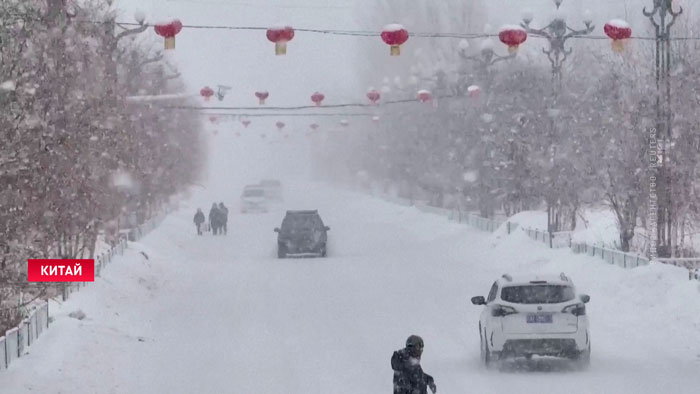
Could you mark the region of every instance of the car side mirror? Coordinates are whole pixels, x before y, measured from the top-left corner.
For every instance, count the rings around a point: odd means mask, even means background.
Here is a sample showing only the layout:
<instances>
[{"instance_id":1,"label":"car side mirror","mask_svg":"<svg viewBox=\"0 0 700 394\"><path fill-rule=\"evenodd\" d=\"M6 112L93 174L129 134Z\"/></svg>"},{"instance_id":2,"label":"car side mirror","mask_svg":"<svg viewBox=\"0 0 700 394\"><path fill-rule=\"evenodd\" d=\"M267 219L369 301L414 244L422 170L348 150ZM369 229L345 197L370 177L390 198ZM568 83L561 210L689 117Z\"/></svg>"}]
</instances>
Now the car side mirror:
<instances>
[{"instance_id":1,"label":"car side mirror","mask_svg":"<svg viewBox=\"0 0 700 394\"><path fill-rule=\"evenodd\" d=\"M585 294L583 294L579 296L580 299L584 304L589 302L590 300L590 296Z\"/></svg>"},{"instance_id":2,"label":"car side mirror","mask_svg":"<svg viewBox=\"0 0 700 394\"><path fill-rule=\"evenodd\" d=\"M486 302L484 297L482 296L475 296L477 297L472 297L471 300L472 304L477 305L486 305Z\"/></svg>"},{"instance_id":3,"label":"car side mirror","mask_svg":"<svg viewBox=\"0 0 700 394\"><path fill-rule=\"evenodd\" d=\"M280 229L279 228L275 228L274 231L274 232L279 233L280 231Z\"/></svg>"},{"instance_id":4,"label":"car side mirror","mask_svg":"<svg viewBox=\"0 0 700 394\"><path fill-rule=\"evenodd\" d=\"M329 226L325 226L325 230L328 231L331 229Z\"/></svg>"}]
</instances>

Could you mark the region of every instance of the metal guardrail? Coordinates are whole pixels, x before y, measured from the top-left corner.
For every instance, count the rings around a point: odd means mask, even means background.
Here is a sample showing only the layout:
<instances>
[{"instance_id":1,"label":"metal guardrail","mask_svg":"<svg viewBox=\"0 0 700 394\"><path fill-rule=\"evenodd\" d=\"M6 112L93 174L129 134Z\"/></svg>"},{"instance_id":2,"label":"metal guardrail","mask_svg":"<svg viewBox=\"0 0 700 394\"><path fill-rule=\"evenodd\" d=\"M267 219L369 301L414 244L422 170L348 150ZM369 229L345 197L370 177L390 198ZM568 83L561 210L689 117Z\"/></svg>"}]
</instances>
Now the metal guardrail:
<instances>
[{"instance_id":1,"label":"metal guardrail","mask_svg":"<svg viewBox=\"0 0 700 394\"><path fill-rule=\"evenodd\" d=\"M611 264L617 265L623 268L635 268L640 266L649 265L649 260L644 256L620 251L599 246L582 243L573 243L571 247L572 251L576 254L586 254L593 257L597 257Z\"/></svg>"},{"instance_id":2,"label":"metal guardrail","mask_svg":"<svg viewBox=\"0 0 700 394\"><path fill-rule=\"evenodd\" d=\"M551 248L569 248L576 254L586 254L627 269L648 265L650 261L644 256L599 246L582 243L573 243L572 238L573 232L567 231L550 233L542 230L531 228L522 228L531 239L544 243ZM435 207L419 202L413 202L407 199L380 194L379 197L390 202L405 206L413 206L423 212L446 216L449 220L467 224L483 231L494 232L505 223L508 235L520 227L518 223L507 221L480 217L476 213ZM654 261L688 269L690 279L700 280L700 258L662 258Z\"/></svg>"},{"instance_id":3,"label":"metal guardrail","mask_svg":"<svg viewBox=\"0 0 700 394\"><path fill-rule=\"evenodd\" d=\"M49 326L49 302L44 302L28 313L26 318L21 321L18 326L6 331L0 338L0 370L7 369L12 362L25 354L28 350ZM112 262L115 256L124 254L124 250L128 247L127 234L123 234L119 237L119 241L107 250L102 252L95 256L95 276L100 278L106 265ZM138 234L138 239L157 227L162 221L168 212L164 212L149 220L137 228L134 234ZM87 285L82 282L65 283L62 290L64 302L72 293Z\"/></svg>"},{"instance_id":4,"label":"metal guardrail","mask_svg":"<svg viewBox=\"0 0 700 394\"><path fill-rule=\"evenodd\" d=\"M566 231L556 232L550 233L542 230L531 228L522 228L531 239L542 242L549 246L551 248L563 248L567 247L570 248L572 244L572 231Z\"/></svg>"}]
</instances>

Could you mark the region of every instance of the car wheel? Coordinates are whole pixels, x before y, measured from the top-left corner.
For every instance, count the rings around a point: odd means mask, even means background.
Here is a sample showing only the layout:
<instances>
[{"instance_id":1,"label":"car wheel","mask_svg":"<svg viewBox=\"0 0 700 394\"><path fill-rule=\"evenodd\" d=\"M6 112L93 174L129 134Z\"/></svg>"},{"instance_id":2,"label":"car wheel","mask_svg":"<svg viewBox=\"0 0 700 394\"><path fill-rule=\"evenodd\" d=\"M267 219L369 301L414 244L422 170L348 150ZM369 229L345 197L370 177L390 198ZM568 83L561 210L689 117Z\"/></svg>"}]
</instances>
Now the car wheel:
<instances>
[{"instance_id":1,"label":"car wheel","mask_svg":"<svg viewBox=\"0 0 700 394\"><path fill-rule=\"evenodd\" d=\"M493 365L493 360L494 362L493 356L488 346L488 342L486 338L486 333L484 332L483 336L481 339L482 344L481 351L482 356L481 357L483 365L487 368L491 368Z\"/></svg>"},{"instance_id":2,"label":"car wheel","mask_svg":"<svg viewBox=\"0 0 700 394\"><path fill-rule=\"evenodd\" d=\"M589 367L590 365L591 348L590 343L588 349L585 350L580 352L575 356L575 360L577 364L580 369L585 369Z\"/></svg>"},{"instance_id":3,"label":"car wheel","mask_svg":"<svg viewBox=\"0 0 700 394\"><path fill-rule=\"evenodd\" d=\"M326 257L327 254L326 245L324 244L321 249L321 257Z\"/></svg>"},{"instance_id":4,"label":"car wheel","mask_svg":"<svg viewBox=\"0 0 700 394\"><path fill-rule=\"evenodd\" d=\"M278 258L282 259L286 258L286 247L282 245L278 245Z\"/></svg>"}]
</instances>

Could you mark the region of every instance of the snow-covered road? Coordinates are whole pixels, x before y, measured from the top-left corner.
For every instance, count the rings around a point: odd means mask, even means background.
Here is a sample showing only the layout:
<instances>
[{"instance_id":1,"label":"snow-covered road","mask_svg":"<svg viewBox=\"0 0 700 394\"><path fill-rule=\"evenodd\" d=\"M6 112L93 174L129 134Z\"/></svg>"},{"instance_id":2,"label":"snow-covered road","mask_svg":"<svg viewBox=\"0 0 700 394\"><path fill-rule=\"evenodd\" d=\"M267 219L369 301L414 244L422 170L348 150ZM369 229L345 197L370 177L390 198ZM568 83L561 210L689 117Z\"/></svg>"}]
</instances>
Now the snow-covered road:
<instances>
[{"instance_id":1,"label":"snow-covered road","mask_svg":"<svg viewBox=\"0 0 700 394\"><path fill-rule=\"evenodd\" d=\"M391 389L390 355L411 334L420 334L426 341L422 367L436 378L439 393L697 393L700 382L700 290L697 283L684 280L684 272L662 266L626 271L587 257L547 249L518 233L508 236L486 234L407 207L397 206L368 196L290 177L284 205L265 215L240 215L232 203L228 237L196 236L191 222L195 207L208 208L212 200L235 201L244 181L259 176L240 163L272 156L279 163L299 157L278 145L259 144L259 150L241 147L230 135L219 136L212 148L212 170L207 189L197 193L155 231L131 247L125 257L109 266L103 277L53 312L56 322L25 357L0 374L0 393L87 393L202 394L241 393L271 394L388 393ZM485 371L479 364L477 323L480 310L469 303L470 296L485 295L493 281L504 272L566 272L592 299L588 307L592 328L592 368L584 372L572 370L567 362L549 359L505 364L500 371ZM285 209L317 209L331 228L328 259L278 260L275 256L275 232ZM69 319L66 314L79 308L87 314L87 320ZM258 173L270 170L262 165Z\"/></svg>"}]
</instances>

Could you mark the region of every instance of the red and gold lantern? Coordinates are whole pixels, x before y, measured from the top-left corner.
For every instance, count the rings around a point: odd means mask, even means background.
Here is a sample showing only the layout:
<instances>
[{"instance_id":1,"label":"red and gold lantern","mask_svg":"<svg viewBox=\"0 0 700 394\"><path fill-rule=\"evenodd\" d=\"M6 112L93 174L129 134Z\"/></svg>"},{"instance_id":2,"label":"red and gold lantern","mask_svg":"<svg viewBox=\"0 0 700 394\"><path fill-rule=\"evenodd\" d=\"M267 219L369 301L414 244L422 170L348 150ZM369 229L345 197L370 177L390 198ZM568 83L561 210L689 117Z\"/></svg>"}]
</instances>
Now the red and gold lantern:
<instances>
[{"instance_id":1,"label":"red and gold lantern","mask_svg":"<svg viewBox=\"0 0 700 394\"><path fill-rule=\"evenodd\" d=\"M244 120L241 121L241 122L245 128L249 128L248 127L251 123L251 121L246 119Z\"/></svg>"},{"instance_id":2,"label":"red and gold lantern","mask_svg":"<svg viewBox=\"0 0 700 394\"><path fill-rule=\"evenodd\" d=\"M320 106L325 98L325 97L322 93L316 92L311 96L311 101L315 103L316 106Z\"/></svg>"},{"instance_id":3,"label":"red and gold lantern","mask_svg":"<svg viewBox=\"0 0 700 394\"><path fill-rule=\"evenodd\" d=\"M608 37L612 38L612 48L614 52L619 53L624 50L626 40L630 38L632 34L631 26L625 21L620 19L614 19L605 24L604 31Z\"/></svg>"},{"instance_id":4,"label":"red and gold lantern","mask_svg":"<svg viewBox=\"0 0 700 394\"><path fill-rule=\"evenodd\" d=\"M269 93L266 91L259 91L255 93L255 96L259 99L259 103L260 105L264 105L266 100L269 96Z\"/></svg>"},{"instance_id":5,"label":"red and gold lantern","mask_svg":"<svg viewBox=\"0 0 700 394\"><path fill-rule=\"evenodd\" d=\"M380 92L374 89L372 89L367 92L367 97L373 105L377 105L378 101L380 100L381 96Z\"/></svg>"},{"instance_id":6,"label":"red and gold lantern","mask_svg":"<svg viewBox=\"0 0 700 394\"><path fill-rule=\"evenodd\" d=\"M470 97L474 98L478 98L480 94L480 87L476 85L472 85L467 88L467 92L469 96Z\"/></svg>"},{"instance_id":7,"label":"red and gold lantern","mask_svg":"<svg viewBox=\"0 0 700 394\"><path fill-rule=\"evenodd\" d=\"M276 126L280 132L284 129L285 125L285 123L280 121L278 121L277 123L276 121Z\"/></svg>"},{"instance_id":8,"label":"red and gold lantern","mask_svg":"<svg viewBox=\"0 0 700 394\"><path fill-rule=\"evenodd\" d=\"M292 27L287 26L285 27L279 27L269 28L267 31L267 37L269 41L275 43L275 51L276 55L286 55L287 49L287 43L294 38L295 32Z\"/></svg>"},{"instance_id":9,"label":"red and gold lantern","mask_svg":"<svg viewBox=\"0 0 700 394\"><path fill-rule=\"evenodd\" d=\"M432 101L433 96L431 92L427 90L419 90L417 94L418 99L422 102L425 103Z\"/></svg>"},{"instance_id":10,"label":"red and gold lantern","mask_svg":"<svg viewBox=\"0 0 700 394\"><path fill-rule=\"evenodd\" d=\"M313 130L315 131L316 130L320 127L317 123L311 123L309 127Z\"/></svg>"},{"instance_id":11,"label":"red and gold lantern","mask_svg":"<svg viewBox=\"0 0 700 394\"><path fill-rule=\"evenodd\" d=\"M508 46L509 53L514 53L518 51L520 45L526 41L528 36L526 31L523 27L516 25L506 25L501 28L499 34L499 38L502 42Z\"/></svg>"},{"instance_id":12,"label":"red and gold lantern","mask_svg":"<svg viewBox=\"0 0 700 394\"><path fill-rule=\"evenodd\" d=\"M397 24L389 24L384 27L381 36L382 40L388 45L390 46L390 56L399 56L401 52L401 46L408 40L409 36L408 32L403 25Z\"/></svg>"},{"instance_id":13,"label":"red and gold lantern","mask_svg":"<svg viewBox=\"0 0 700 394\"><path fill-rule=\"evenodd\" d=\"M215 92L210 87L206 86L200 90L200 94L204 99L205 101L209 101L212 96L213 96Z\"/></svg>"},{"instance_id":14,"label":"red and gold lantern","mask_svg":"<svg viewBox=\"0 0 700 394\"><path fill-rule=\"evenodd\" d=\"M170 50L175 48L175 37L181 30L183 26L179 19L175 19L173 20L159 23L155 24L154 29L156 33L160 36L164 37L164 50Z\"/></svg>"}]
</instances>

